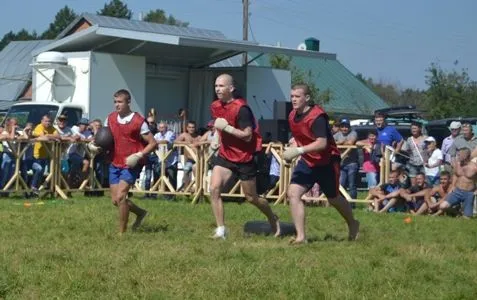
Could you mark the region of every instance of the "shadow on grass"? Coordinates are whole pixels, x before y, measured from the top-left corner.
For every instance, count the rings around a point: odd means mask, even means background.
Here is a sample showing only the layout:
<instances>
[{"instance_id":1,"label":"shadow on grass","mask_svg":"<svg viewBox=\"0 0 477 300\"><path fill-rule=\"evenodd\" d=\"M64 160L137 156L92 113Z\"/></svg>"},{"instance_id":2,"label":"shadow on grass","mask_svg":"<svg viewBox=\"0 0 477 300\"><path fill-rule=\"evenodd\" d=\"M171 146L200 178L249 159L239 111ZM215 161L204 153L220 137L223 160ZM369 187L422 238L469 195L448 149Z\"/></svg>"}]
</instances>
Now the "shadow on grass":
<instances>
[{"instance_id":1,"label":"shadow on grass","mask_svg":"<svg viewBox=\"0 0 477 300\"><path fill-rule=\"evenodd\" d=\"M136 232L143 233L152 233L163 232L167 232L168 230L168 224L154 225L150 225L146 224L144 225L143 225L139 228L138 228Z\"/></svg>"},{"instance_id":2,"label":"shadow on grass","mask_svg":"<svg viewBox=\"0 0 477 300\"><path fill-rule=\"evenodd\" d=\"M342 237L339 237L335 235L330 234L326 234L323 238L317 237L311 237L307 239L308 243L321 242L342 242L347 241L347 239Z\"/></svg>"}]
</instances>

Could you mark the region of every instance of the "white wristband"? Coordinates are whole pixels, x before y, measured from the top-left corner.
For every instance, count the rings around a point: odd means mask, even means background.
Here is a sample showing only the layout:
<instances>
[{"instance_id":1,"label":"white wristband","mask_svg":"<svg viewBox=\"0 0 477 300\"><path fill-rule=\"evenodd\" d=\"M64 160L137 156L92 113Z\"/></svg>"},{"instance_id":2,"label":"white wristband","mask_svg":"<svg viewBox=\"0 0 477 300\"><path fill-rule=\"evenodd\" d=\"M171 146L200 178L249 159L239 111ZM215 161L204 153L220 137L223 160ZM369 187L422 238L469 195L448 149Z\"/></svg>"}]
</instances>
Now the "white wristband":
<instances>
[{"instance_id":1,"label":"white wristband","mask_svg":"<svg viewBox=\"0 0 477 300\"><path fill-rule=\"evenodd\" d=\"M299 154L304 154L304 152L305 152L303 147L298 147L297 150Z\"/></svg>"}]
</instances>

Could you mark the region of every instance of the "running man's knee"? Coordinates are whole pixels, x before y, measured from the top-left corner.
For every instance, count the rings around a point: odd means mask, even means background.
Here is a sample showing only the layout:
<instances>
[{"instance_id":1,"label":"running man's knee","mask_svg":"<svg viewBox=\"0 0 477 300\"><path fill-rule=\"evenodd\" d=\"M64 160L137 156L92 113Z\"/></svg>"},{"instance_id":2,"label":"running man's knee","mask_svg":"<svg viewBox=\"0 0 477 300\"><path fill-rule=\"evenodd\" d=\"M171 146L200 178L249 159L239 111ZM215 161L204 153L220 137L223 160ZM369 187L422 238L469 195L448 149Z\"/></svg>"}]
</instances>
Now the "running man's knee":
<instances>
[{"instance_id":1,"label":"running man's knee","mask_svg":"<svg viewBox=\"0 0 477 300\"><path fill-rule=\"evenodd\" d=\"M219 196L220 198L221 190L220 184L215 183L211 183L209 187L210 193L212 200L217 199Z\"/></svg>"},{"instance_id":2,"label":"running man's knee","mask_svg":"<svg viewBox=\"0 0 477 300\"><path fill-rule=\"evenodd\" d=\"M305 194L300 191L300 190L293 188L292 189L291 185L287 192L287 196L290 202L297 202L301 201L302 196Z\"/></svg>"}]
</instances>

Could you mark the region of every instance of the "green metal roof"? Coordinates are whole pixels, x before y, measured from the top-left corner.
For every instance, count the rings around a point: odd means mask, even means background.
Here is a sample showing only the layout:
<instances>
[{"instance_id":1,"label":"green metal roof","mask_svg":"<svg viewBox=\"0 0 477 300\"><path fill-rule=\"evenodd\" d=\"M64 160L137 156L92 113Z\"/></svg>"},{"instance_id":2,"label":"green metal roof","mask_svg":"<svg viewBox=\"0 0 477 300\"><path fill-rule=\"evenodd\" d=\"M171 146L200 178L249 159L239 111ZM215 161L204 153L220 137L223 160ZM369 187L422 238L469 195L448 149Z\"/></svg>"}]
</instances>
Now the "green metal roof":
<instances>
[{"instance_id":1,"label":"green metal roof","mask_svg":"<svg viewBox=\"0 0 477 300\"><path fill-rule=\"evenodd\" d=\"M390 107L383 100L363 83L341 63L337 60L324 59L320 58L293 57L291 64L306 73L311 70L316 85L319 89L322 92L328 89L331 91L331 100L323 106L327 112L331 112L336 114L359 115L368 116L373 114L375 110ZM257 60L258 64L264 66L270 66L268 56L264 56Z\"/></svg>"}]
</instances>

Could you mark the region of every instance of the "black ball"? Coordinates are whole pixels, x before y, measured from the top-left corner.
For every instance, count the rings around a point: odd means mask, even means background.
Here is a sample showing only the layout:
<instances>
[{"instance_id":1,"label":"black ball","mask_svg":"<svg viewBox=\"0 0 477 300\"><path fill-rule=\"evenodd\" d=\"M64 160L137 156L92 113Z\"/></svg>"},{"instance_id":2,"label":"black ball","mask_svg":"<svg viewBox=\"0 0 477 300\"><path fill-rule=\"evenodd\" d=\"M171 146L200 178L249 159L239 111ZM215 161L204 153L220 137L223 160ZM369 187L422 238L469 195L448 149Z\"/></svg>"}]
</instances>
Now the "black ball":
<instances>
[{"instance_id":1,"label":"black ball","mask_svg":"<svg viewBox=\"0 0 477 300\"><path fill-rule=\"evenodd\" d=\"M114 139L111 131L109 127L101 127L97 132L94 138L94 144L100 147L104 150L112 150L114 146Z\"/></svg>"}]
</instances>

